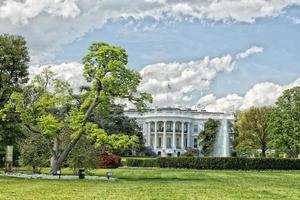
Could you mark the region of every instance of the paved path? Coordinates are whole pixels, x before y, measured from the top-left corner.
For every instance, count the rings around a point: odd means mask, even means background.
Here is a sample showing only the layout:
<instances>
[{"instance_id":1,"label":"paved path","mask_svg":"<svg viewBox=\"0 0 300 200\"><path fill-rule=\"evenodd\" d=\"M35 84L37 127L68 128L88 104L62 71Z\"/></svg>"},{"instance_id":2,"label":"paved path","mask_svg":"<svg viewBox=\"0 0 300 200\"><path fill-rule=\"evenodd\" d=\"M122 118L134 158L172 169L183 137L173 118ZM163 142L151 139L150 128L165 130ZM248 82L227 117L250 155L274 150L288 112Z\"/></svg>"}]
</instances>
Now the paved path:
<instances>
[{"instance_id":1,"label":"paved path","mask_svg":"<svg viewBox=\"0 0 300 200\"><path fill-rule=\"evenodd\" d=\"M79 179L78 176L70 175L61 175L60 177L57 175L38 174L31 174L13 173L0 173L0 176L7 177L28 178L26 179L59 179L70 180ZM92 180L108 180L107 177L93 176L85 176L85 179ZM115 178L110 178L110 180L115 180Z\"/></svg>"}]
</instances>

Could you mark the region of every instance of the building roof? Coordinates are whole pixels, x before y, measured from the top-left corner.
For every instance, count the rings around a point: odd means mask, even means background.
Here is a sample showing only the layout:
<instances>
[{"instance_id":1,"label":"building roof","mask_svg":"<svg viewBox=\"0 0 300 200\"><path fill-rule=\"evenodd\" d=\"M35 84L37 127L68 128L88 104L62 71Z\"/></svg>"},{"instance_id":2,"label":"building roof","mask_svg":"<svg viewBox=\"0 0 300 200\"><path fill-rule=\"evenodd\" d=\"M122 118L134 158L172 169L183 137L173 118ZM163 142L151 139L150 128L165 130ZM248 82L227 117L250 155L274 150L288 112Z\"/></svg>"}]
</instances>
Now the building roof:
<instances>
[{"instance_id":1,"label":"building roof","mask_svg":"<svg viewBox=\"0 0 300 200\"><path fill-rule=\"evenodd\" d=\"M189 108L184 108L168 107L163 107L159 108L148 108L148 112L155 111L181 111L185 112L184 111L196 113L204 113L221 114L226 114L223 112L209 112L205 110L197 110ZM129 110L125 110L125 112L137 112L137 109L127 109Z\"/></svg>"}]
</instances>

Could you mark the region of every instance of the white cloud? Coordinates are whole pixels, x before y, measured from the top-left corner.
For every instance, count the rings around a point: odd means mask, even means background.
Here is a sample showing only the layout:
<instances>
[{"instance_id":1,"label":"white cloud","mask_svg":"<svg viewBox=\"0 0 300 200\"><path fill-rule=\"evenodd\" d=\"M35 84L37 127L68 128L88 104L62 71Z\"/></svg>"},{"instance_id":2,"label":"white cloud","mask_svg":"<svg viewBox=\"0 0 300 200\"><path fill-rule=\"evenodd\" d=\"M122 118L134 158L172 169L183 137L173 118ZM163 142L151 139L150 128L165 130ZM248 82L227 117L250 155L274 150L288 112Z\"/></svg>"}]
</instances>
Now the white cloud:
<instances>
[{"instance_id":1,"label":"white cloud","mask_svg":"<svg viewBox=\"0 0 300 200\"><path fill-rule=\"evenodd\" d=\"M300 1L288 0L248 0L236 0L238 1L230 0L221 0L217 1L206 1L209 2L206 6L201 9L205 16L210 19L215 20L234 20L243 22L254 23L257 18L268 17L274 17L280 15L283 11L284 8L292 4L300 3L298 2Z\"/></svg>"},{"instance_id":2,"label":"white cloud","mask_svg":"<svg viewBox=\"0 0 300 200\"><path fill-rule=\"evenodd\" d=\"M249 57L250 55L263 52L263 48L262 47L252 46L252 47L248 49L244 52L240 53L236 55L236 59L243 59Z\"/></svg>"},{"instance_id":3,"label":"white cloud","mask_svg":"<svg viewBox=\"0 0 300 200\"><path fill-rule=\"evenodd\" d=\"M219 111L230 112L240 110L244 110L254 106L258 107L265 106L273 106L278 98L282 93L285 90L296 86L300 86L300 78L290 84L286 85L279 85L274 83L268 82L259 83L253 86L243 97L236 94L230 94L225 97L217 99L213 94L207 95L199 99L198 104L200 104L200 107L204 108L209 111Z\"/></svg>"},{"instance_id":4,"label":"white cloud","mask_svg":"<svg viewBox=\"0 0 300 200\"><path fill-rule=\"evenodd\" d=\"M66 18L70 17L74 18L81 12L77 5L77 0L25 0L24 2L20 1L8 0L4 0L0 9L0 19L9 19L13 24L20 23L24 23L24 24L28 23L28 20L37 16L43 13L47 13L53 16L60 16Z\"/></svg>"},{"instance_id":5,"label":"white cloud","mask_svg":"<svg viewBox=\"0 0 300 200\"><path fill-rule=\"evenodd\" d=\"M143 78L140 88L140 90L150 92L154 98L154 106L181 106L186 105L194 100L193 93L198 93L209 88L212 81L218 73L223 71L230 72L235 68L235 59L230 55L224 55L226 56L212 58L206 57L200 60L192 61L185 63L159 63L147 66L143 69L141 71ZM238 59L246 58L248 55L262 52L262 47L251 47L251 48L242 53L236 55L247 54L247 56L242 56Z\"/></svg>"},{"instance_id":6,"label":"white cloud","mask_svg":"<svg viewBox=\"0 0 300 200\"><path fill-rule=\"evenodd\" d=\"M154 106L166 106L179 105L183 100L187 101L191 101L190 93L201 90L207 89L211 82L218 72L223 71L229 71L233 70L235 63L230 55L224 55L226 56L213 58L206 57L201 60L186 62L188 63L159 63L147 66L141 70L141 72L143 79L140 88L140 90L149 92L153 94L154 98Z\"/></svg>"},{"instance_id":7,"label":"white cloud","mask_svg":"<svg viewBox=\"0 0 300 200\"><path fill-rule=\"evenodd\" d=\"M300 18L299 17L285 16L287 19L291 20L293 24L298 25L300 24Z\"/></svg>"},{"instance_id":8,"label":"white cloud","mask_svg":"<svg viewBox=\"0 0 300 200\"><path fill-rule=\"evenodd\" d=\"M243 97L241 97L236 94L230 94L225 97L217 99L215 95L211 94L209 94L199 99L197 103L198 106L196 107L210 111L218 112L227 111L234 111L240 109L240 108L242 105L243 101Z\"/></svg>"},{"instance_id":9,"label":"white cloud","mask_svg":"<svg viewBox=\"0 0 300 200\"><path fill-rule=\"evenodd\" d=\"M72 63L64 63L57 65L51 65L35 66L31 66L29 69L30 78L40 73L44 69L50 66L51 71L52 71L58 75L57 77L64 80L69 82L74 89L75 92L78 92L80 87L88 84L82 75L83 73L83 65L79 63L74 62Z\"/></svg>"},{"instance_id":10,"label":"white cloud","mask_svg":"<svg viewBox=\"0 0 300 200\"><path fill-rule=\"evenodd\" d=\"M274 17L280 15L286 7L296 4L300 5L300 0L278 0L274 1L266 0L208 0L204 1L191 0L101 0L22 0L4 0L0 5L0 33L4 32L24 35L28 42L31 52L33 62L38 64L51 62L55 60L55 56L63 46L81 38L86 34L101 27L110 20L129 19L139 20L147 17L151 17L158 21L165 19L183 20L188 19L208 19L214 21L234 21L252 23L258 18L269 17Z\"/></svg>"}]
</instances>

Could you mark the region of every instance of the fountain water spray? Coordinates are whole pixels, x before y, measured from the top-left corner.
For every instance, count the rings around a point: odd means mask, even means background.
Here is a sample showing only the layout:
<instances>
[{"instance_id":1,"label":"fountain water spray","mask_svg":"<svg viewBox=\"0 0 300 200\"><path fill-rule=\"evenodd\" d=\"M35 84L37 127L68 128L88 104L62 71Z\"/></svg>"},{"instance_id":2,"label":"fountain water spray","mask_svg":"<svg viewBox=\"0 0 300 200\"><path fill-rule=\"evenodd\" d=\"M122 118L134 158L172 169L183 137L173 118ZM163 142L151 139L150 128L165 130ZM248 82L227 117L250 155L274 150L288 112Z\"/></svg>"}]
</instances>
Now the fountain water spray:
<instances>
[{"instance_id":1,"label":"fountain water spray","mask_svg":"<svg viewBox=\"0 0 300 200\"><path fill-rule=\"evenodd\" d=\"M221 124L216 137L216 143L215 141L213 156L216 157L230 157L230 143L228 127L228 121L225 119L224 118L221 122Z\"/></svg>"}]
</instances>

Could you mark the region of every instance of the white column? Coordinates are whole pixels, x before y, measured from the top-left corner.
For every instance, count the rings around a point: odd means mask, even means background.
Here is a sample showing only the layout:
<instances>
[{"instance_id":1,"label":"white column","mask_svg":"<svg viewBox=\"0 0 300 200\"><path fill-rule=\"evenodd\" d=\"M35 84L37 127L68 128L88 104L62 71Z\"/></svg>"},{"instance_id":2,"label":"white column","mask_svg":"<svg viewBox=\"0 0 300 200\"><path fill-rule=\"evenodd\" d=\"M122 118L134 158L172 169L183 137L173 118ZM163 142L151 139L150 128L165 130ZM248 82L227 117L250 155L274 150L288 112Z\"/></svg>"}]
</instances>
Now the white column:
<instances>
[{"instance_id":1,"label":"white column","mask_svg":"<svg viewBox=\"0 0 300 200\"><path fill-rule=\"evenodd\" d=\"M166 121L164 121L163 124L163 149L166 149L166 145L167 147L166 142Z\"/></svg>"},{"instance_id":2,"label":"white column","mask_svg":"<svg viewBox=\"0 0 300 200\"><path fill-rule=\"evenodd\" d=\"M190 146L190 142L191 132L190 134L191 128L191 123L188 123L188 127L187 136L187 145L188 149Z\"/></svg>"},{"instance_id":3,"label":"white column","mask_svg":"<svg viewBox=\"0 0 300 200\"><path fill-rule=\"evenodd\" d=\"M180 122L182 123L182 127L181 138L181 148L184 149L184 122Z\"/></svg>"},{"instance_id":4,"label":"white column","mask_svg":"<svg viewBox=\"0 0 300 200\"><path fill-rule=\"evenodd\" d=\"M147 139L147 143L150 148L151 144L151 122L148 122L148 130Z\"/></svg>"},{"instance_id":5,"label":"white column","mask_svg":"<svg viewBox=\"0 0 300 200\"><path fill-rule=\"evenodd\" d=\"M173 121L173 140L172 138L173 144L172 142L173 146L172 144L174 151L176 148L176 137L175 130L176 126L175 128L176 121Z\"/></svg>"},{"instance_id":6,"label":"white column","mask_svg":"<svg viewBox=\"0 0 300 200\"><path fill-rule=\"evenodd\" d=\"M157 147L157 121L155 121L155 130L154 134L155 132L154 139L154 148L156 151Z\"/></svg>"},{"instance_id":7,"label":"white column","mask_svg":"<svg viewBox=\"0 0 300 200\"><path fill-rule=\"evenodd\" d=\"M144 122L143 127L143 136L146 147L148 145L147 136L148 131L147 128L148 130L147 123L148 122Z\"/></svg>"}]
</instances>

